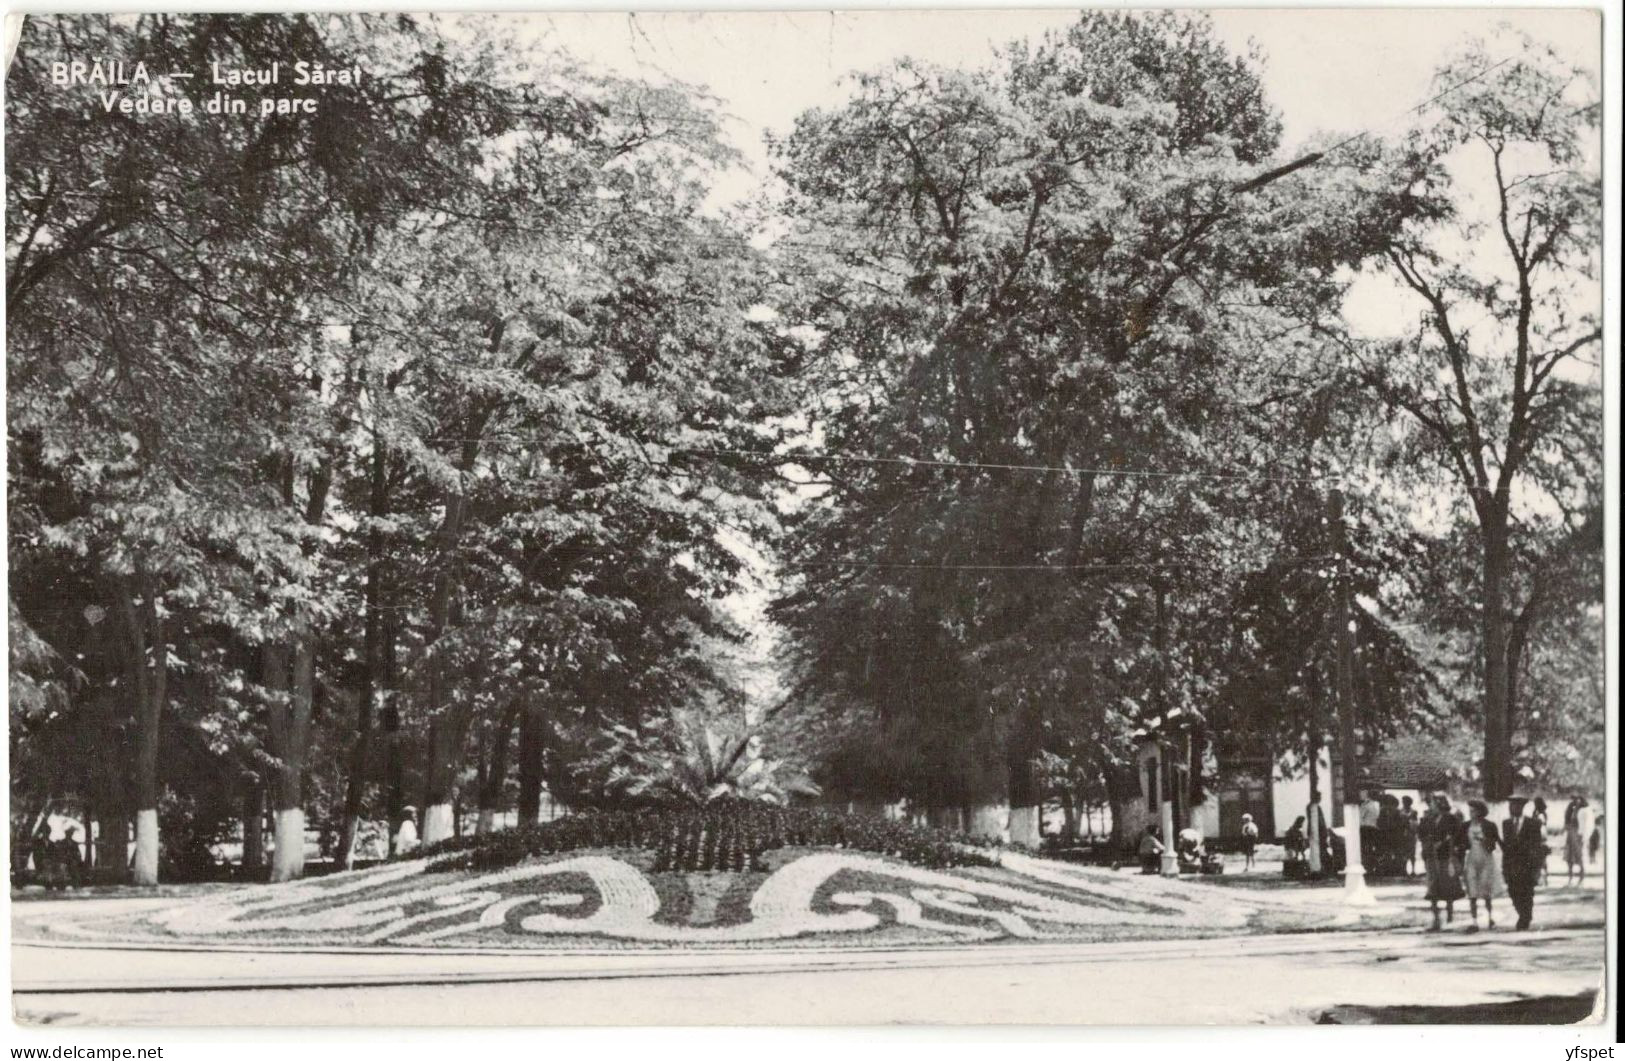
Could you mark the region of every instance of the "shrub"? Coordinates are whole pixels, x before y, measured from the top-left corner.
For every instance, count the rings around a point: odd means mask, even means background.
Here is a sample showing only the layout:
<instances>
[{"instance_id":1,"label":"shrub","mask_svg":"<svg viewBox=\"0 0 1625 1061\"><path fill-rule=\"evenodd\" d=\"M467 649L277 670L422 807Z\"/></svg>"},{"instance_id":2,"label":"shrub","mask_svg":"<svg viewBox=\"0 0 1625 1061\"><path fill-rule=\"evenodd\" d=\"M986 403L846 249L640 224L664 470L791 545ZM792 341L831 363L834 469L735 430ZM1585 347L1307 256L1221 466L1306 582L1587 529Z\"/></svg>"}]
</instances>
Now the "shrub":
<instances>
[{"instance_id":1,"label":"shrub","mask_svg":"<svg viewBox=\"0 0 1625 1061\"><path fill-rule=\"evenodd\" d=\"M476 836L455 837L410 853L407 858L448 855L434 866L434 870L490 870L511 866L527 858L596 848L645 850L654 853L654 872L764 871L762 856L767 851L790 846L838 847L892 856L925 868L996 865L991 842L902 822L856 816L821 808L787 807L728 799L704 805L656 805L575 812L557 820Z\"/></svg>"}]
</instances>

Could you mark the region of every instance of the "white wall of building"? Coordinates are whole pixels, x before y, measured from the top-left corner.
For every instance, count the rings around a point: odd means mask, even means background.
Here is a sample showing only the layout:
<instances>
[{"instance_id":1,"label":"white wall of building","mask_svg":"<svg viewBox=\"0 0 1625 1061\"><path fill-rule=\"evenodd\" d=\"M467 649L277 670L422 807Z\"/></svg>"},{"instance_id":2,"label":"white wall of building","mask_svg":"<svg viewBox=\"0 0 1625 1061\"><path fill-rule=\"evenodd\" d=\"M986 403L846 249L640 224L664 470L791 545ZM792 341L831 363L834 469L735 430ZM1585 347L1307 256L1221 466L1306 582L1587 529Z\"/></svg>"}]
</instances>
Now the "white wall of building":
<instances>
[{"instance_id":1,"label":"white wall of building","mask_svg":"<svg viewBox=\"0 0 1625 1061\"><path fill-rule=\"evenodd\" d=\"M1305 755L1279 757L1272 772L1271 784L1272 804L1277 834L1284 835L1298 817L1305 815L1310 793L1309 772ZM1330 799L1331 758L1328 750L1322 748L1318 768L1323 808L1329 823L1334 819Z\"/></svg>"}]
</instances>

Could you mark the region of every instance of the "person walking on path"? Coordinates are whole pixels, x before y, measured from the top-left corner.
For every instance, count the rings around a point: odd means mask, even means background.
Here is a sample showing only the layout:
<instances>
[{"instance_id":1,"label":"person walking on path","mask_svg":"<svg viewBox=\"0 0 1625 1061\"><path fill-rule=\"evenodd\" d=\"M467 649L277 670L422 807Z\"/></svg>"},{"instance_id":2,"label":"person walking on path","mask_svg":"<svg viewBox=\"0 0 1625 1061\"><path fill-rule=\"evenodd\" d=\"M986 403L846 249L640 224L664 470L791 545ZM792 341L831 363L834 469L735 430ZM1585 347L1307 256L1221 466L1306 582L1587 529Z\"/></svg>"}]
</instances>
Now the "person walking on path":
<instances>
[{"instance_id":1,"label":"person walking on path","mask_svg":"<svg viewBox=\"0 0 1625 1061\"><path fill-rule=\"evenodd\" d=\"M1550 847L1546 838L1550 835L1548 807L1543 798L1537 797L1531 801L1531 816L1538 824L1540 828L1545 854L1542 859L1539 873L1540 883L1544 885L1549 883L1549 871L1547 862L1550 852Z\"/></svg>"},{"instance_id":2,"label":"person walking on path","mask_svg":"<svg viewBox=\"0 0 1625 1061\"><path fill-rule=\"evenodd\" d=\"M1588 830L1590 816L1587 801L1578 795L1572 797L1565 810L1564 823L1564 856L1567 867L1567 884L1575 884L1575 875L1578 870L1578 881L1583 884L1586 870L1584 843Z\"/></svg>"},{"instance_id":3,"label":"person walking on path","mask_svg":"<svg viewBox=\"0 0 1625 1061\"><path fill-rule=\"evenodd\" d=\"M1453 923L1453 903L1464 896L1459 858L1462 823L1450 807L1448 799L1441 794L1434 797L1432 806L1418 825L1427 879L1426 897L1430 904L1433 920L1431 931L1441 930L1439 903L1445 903L1446 920Z\"/></svg>"},{"instance_id":4,"label":"person walking on path","mask_svg":"<svg viewBox=\"0 0 1625 1061\"><path fill-rule=\"evenodd\" d=\"M1546 859L1545 833L1536 820L1523 814L1526 799L1514 796L1508 802L1509 816L1503 824L1502 833L1505 856L1504 874L1508 893L1518 916L1516 927L1520 931L1529 929L1532 919L1534 890L1540 870Z\"/></svg>"},{"instance_id":5,"label":"person walking on path","mask_svg":"<svg viewBox=\"0 0 1625 1061\"><path fill-rule=\"evenodd\" d=\"M1259 837L1259 830L1250 813L1245 813L1242 817L1242 844L1244 856L1244 872L1254 867L1256 848Z\"/></svg>"},{"instance_id":6,"label":"person walking on path","mask_svg":"<svg viewBox=\"0 0 1625 1061\"><path fill-rule=\"evenodd\" d=\"M1588 851L1590 863L1595 865L1603 842L1605 819L1605 814L1596 814L1589 841Z\"/></svg>"},{"instance_id":7,"label":"person walking on path","mask_svg":"<svg viewBox=\"0 0 1625 1061\"><path fill-rule=\"evenodd\" d=\"M1488 928L1495 927L1492 902L1498 892L1504 894L1498 855L1501 841L1497 826L1488 819L1488 808L1484 800L1469 800L1471 817L1465 829L1464 886L1469 901L1472 925L1469 931L1478 930L1477 911L1480 900L1484 903Z\"/></svg>"}]
</instances>

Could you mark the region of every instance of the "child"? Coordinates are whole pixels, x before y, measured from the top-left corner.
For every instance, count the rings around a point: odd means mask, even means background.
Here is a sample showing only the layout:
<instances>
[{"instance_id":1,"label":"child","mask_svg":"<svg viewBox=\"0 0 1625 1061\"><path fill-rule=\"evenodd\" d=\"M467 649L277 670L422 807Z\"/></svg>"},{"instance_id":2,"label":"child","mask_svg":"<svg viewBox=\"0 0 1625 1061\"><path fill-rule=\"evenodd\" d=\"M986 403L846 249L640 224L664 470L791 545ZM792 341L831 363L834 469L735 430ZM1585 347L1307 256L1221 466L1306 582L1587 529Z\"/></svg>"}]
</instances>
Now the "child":
<instances>
[{"instance_id":1,"label":"child","mask_svg":"<svg viewBox=\"0 0 1625 1061\"><path fill-rule=\"evenodd\" d=\"M1285 861L1290 862L1302 861L1305 857L1308 845L1305 833L1305 816L1298 816L1285 834L1284 841Z\"/></svg>"},{"instance_id":2,"label":"child","mask_svg":"<svg viewBox=\"0 0 1625 1061\"><path fill-rule=\"evenodd\" d=\"M1259 830L1250 813L1244 813L1242 817L1242 845L1245 858L1244 871L1250 870L1254 866L1256 846L1259 838Z\"/></svg>"}]
</instances>

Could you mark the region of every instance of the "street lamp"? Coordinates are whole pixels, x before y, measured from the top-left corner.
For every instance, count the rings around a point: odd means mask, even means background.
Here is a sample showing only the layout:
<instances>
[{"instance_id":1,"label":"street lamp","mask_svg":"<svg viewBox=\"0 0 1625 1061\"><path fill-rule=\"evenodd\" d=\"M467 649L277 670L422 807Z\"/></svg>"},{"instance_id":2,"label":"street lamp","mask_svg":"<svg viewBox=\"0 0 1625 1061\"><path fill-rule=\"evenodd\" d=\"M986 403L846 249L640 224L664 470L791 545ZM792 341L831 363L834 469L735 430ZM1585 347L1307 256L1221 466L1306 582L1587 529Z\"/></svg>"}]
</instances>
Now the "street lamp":
<instances>
[{"instance_id":1,"label":"street lamp","mask_svg":"<svg viewBox=\"0 0 1625 1061\"><path fill-rule=\"evenodd\" d=\"M1366 885L1360 841L1359 764L1354 713L1353 673L1354 653L1353 625L1348 547L1343 519L1344 503L1342 491L1333 489L1330 500L1330 522L1337 553L1336 582L1336 687L1339 721L1339 740L1343 781L1344 825L1343 836L1345 860L1344 879L1345 899L1352 905L1371 905L1377 898Z\"/></svg>"},{"instance_id":2,"label":"street lamp","mask_svg":"<svg viewBox=\"0 0 1625 1061\"><path fill-rule=\"evenodd\" d=\"M1152 766L1155 781L1147 785L1147 802L1157 807L1163 848L1160 858L1160 872L1163 877L1178 877L1179 867L1173 803L1174 782L1169 741L1178 737L1164 732L1163 719L1157 717L1135 735L1145 751L1142 755L1142 765Z\"/></svg>"}]
</instances>

